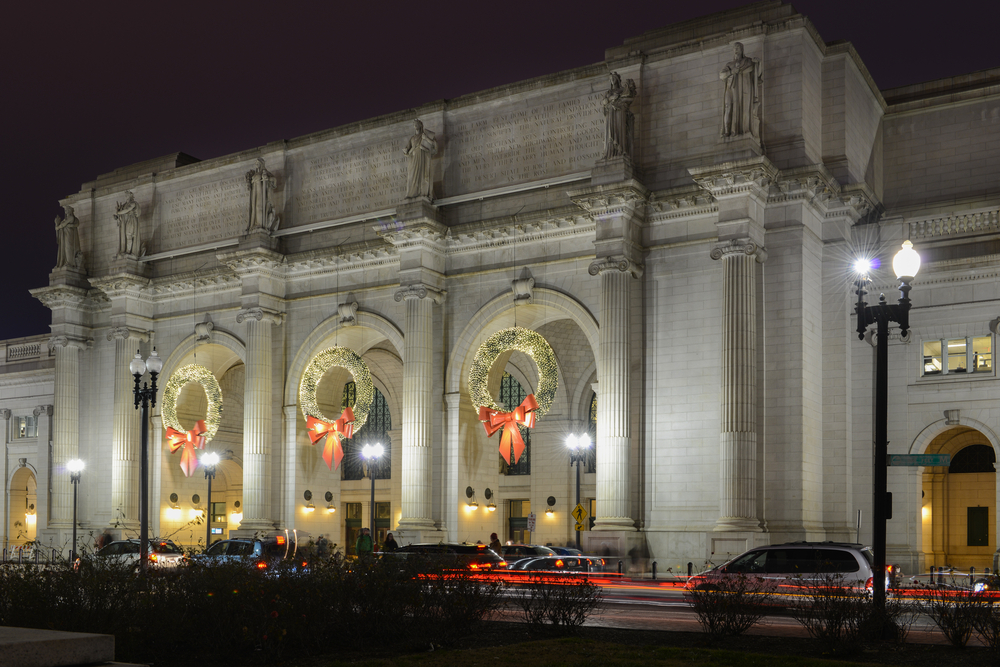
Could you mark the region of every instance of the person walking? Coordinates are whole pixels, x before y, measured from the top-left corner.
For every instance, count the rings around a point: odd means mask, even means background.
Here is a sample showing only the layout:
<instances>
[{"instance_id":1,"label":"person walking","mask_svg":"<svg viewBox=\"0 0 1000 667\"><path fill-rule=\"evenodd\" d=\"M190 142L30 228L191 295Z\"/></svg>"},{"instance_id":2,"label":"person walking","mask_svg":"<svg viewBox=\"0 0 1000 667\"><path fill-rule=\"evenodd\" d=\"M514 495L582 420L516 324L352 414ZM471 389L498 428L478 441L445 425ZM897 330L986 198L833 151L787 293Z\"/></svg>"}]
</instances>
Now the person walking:
<instances>
[{"instance_id":1,"label":"person walking","mask_svg":"<svg viewBox=\"0 0 1000 667\"><path fill-rule=\"evenodd\" d=\"M388 533L384 542L383 547L383 552L394 552L398 547L398 545L394 539L392 534Z\"/></svg>"},{"instance_id":2,"label":"person walking","mask_svg":"<svg viewBox=\"0 0 1000 667\"><path fill-rule=\"evenodd\" d=\"M326 560L330 555L330 541L322 534L320 534L316 542L316 552L319 559Z\"/></svg>"},{"instance_id":3,"label":"person walking","mask_svg":"<svg viewBox=\"0 0 1000 667\"><path fill-rule=\"evenodd\" d=\"M491 541L488 547L498 555L502 556L502 546L497 534L495 532L490 535Z\"/></svg>"},{"instance_id":4,"label":"person walking","mask_svg":"<svg viewBox=\"0 0 1000 667\"><path fill-rule=\"evenodd\" d=\"M358 559L373 556L374 544L368 528L362 528L361 533L358 538L356 544L356 552Z\"/></svg>"}]
</instances>

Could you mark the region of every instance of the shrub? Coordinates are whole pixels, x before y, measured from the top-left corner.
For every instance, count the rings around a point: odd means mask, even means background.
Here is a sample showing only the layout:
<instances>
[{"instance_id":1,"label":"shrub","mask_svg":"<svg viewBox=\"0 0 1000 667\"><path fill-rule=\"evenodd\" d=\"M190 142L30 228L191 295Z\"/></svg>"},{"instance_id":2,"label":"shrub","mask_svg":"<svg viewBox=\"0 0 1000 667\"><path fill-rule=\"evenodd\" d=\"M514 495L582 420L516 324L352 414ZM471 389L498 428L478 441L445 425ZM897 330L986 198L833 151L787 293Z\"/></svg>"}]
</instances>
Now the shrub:
<instances>
[{"instance_id":1,"label":"shrub","mask_svg":"<svg viewBox=\"0 0 1000 667\"><path fill-rule=\"evenodd\" d=\"M603 602L601 588L584 578L554 581L543 575L530 575L523 583L515 585L511 590L511 595L523 621L536 630L548 627L562 630L573 629L583 624L590 615L599 609Z\"/></svg>"},{"instance_id":2,"label":"shrub","mask_svg":"<svg viewBox=\"0 0 1000 667\"><path fill-rule=\"evenodd\" d=\"M962 647L966 645L974 629L975 624L987 609L988 602L981 594L965 589L929 589L922 605L922 609L937 625L952 645Z\"/></svg>"},{"instance_id":3,"label":"shrub","mask_svg":"<svg viewBox=\"0 0 1000 667\"><path fill-rule=\"evenodd\" d=\"M706 632L714 636L740 635L761 621L775 601L776 585L774 581L760 577L748 576L741 573L734 576L690 592L692 605L700 623Z\"/></svg>"}]
</instances>

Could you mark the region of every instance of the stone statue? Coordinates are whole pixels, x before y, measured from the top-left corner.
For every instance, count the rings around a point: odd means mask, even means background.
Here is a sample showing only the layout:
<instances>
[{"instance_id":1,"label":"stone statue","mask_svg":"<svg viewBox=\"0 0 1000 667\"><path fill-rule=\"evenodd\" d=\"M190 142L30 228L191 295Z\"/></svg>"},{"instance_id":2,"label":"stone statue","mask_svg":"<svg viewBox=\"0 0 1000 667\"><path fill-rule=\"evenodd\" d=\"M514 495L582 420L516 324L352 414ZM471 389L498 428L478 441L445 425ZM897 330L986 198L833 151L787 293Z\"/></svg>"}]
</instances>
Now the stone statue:
<instances>
[{"instance_id":1,"label":"stone statue","mask_svg":"<svg viewBox=\"0 0 1000 667\"><path fill-rule=\"evenodd\" d=\"M269 233L272 233L277 230L280 222L280 217L277 213L273 204L269 202L267 212L267 224L266 228Z\"/></svg>"},{"instance_id":2,"label":"stone statue","mask_svg":"<svg viewBox=\"0 0 1000 667\"><path fill-rule=\"evenodd\" d=\"M272 173L268 171L262 158L257 158L255 168L245 174L245 178L250 195L248 223L246 231L247 235L254 230L272 231L268 227L271 222L269 214L273 209L273 204L269 209L270 201L270 191L276 187L276 180Z\"/></svg>"},{"instance_id":3,"label":"stone statue","mask_svg":"<svg viewBox=\"0 0 1000 667\"><path fill-rule=\"evenodd\" d=\"M78 230L79 222L71 206L63 206L65 217L61 219L58 215L55 219L55 227L58 246L56 268L65 268L80 269L82 265L83 254L81 250Z\"/></svg>"},{"instance_id":4,"label":"stone statue","mask_svg":"<svg viewBox=\"0 0 1000 667\"><path fill-rule=\"evenodd\" d=\"M141 253L141 245L139 235L139 217L142 212L131 191L126 191L128 199L124 202L116 202L116 211L114 215L119 231L119 248L116 257L123 257L137 258Z\"/></svg>"},{"instance_id":5,"label":"stone statue","mask_svg":"<svg viewBox=\"0 0 1000 667\"><path fill-rule=\"evenodd\" d=\"M762 82L760 59L745 57L743 44L737 41L734 45L734 60L728 63L720 73L720 78L725 82L723 119L721 136L726 137L748 134L760 141L760 91Z\"/></svg>"},{"instance_id":6,"label":"stone statue","mask_svg":"<svg viewBox=\"0 0 1000 667\"><path fill-rule=\"evenodd\" d=\"M408 156L407 183L406 198L414 198L421 197L432 198L432 178L431 163L432 157L437 150L437 143L434 132L425 130L421 120L414 120L414 135L410 138L404 151L404 155Z\"/></svg>"},{"instance_id":7,"label":"stone statue","mask_svg":"<svg viewBox=\"0 0 1000 667\"><path fill-rule=\"evenodd\" d=\"M633 145L634 117L630 107L636 95L636 87L633 79L628 79L623 86L620 76L617 72L610 72L610 88L602 100L602 106L605 119L605 142L603 160L621 157L631 158Z\"/></svg>"}]
</instances>

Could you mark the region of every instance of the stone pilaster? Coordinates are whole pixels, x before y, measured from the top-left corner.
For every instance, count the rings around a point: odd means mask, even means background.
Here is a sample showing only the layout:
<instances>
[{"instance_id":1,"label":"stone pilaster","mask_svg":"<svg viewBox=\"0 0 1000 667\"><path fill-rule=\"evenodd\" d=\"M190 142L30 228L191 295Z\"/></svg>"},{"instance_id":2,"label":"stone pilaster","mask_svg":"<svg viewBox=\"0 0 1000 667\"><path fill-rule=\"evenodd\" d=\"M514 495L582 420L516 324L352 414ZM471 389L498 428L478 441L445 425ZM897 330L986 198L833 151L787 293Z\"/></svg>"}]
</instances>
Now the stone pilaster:
<instances>
[{"instance_id":1,"label":"stone pilaster","mask_svg":"<svg viewBox=\"0 0 1000 667\"><path fill-rule=\"evenodd\" d=\"M107 339L115 341L113 426L112 435L112 522L120 522L129 529L139 530L139 486L141 446L140 433L141 412L135 409L134 398L134 378L130 372L129 365L139 348L140 343L148 340L148 334L125 326L113 327L107 334Z\"/></svg>"},{"instance_id":2,"label":"stone pilaster","mask_svg":"<svg viewBox=\"0 0 1000 667\"><path fill-rule=\"evenodd\" d=\"M36 506L36 535L39 539L44 538L43 543L49 546L54 546L54 531L49 531L49 522L51 511L52 471L53 473L51 456L52 430L51 418L53 414L53 405L41 405L32 410L37 423L38 461L37 495Z\"/></svg>"},{"instance_id":3,"label":"stone pilaster","mask_svg":"<svg viewBox=\"0 0 1000 667\"><path fill-rule=\"evenodd\" d=\"M763 261L766 255L754 242L732 243L712 249L711 258L722 261L723 277L722 350L722 360L720 460L720 514L715 530L755 531L760 529L757 514L757 384L756 263Z\"/></svg>"},{"instance_id":4,"label":"stone pilaster","mask_svg":"<svg viewBox=\"0 0 1000 667\"><path fill-rule=\"evenodd\" d=\"M459 447L448 447L445 452L443 494L443 518L441 528L445 533L449 541L458 541L459 504L459 485L458 476L460 451ZM446 413L446 426L445 436L447 442L458 443L461 437L460 420L461 392L444 394Z\"/></svg>"},{"instance_id":5,"label":"stone pilaster","mask_svg":"<svg viewBox=\"0 0 1000 667\"><path fill-rule=\"evenodd\" d=\"M241 310L237 315L237 323L245 323L247 327L247 344L244 403L244 473L243 520L240 525L240 531L269 531L275 529L271 499L272 362L272 325L281 324L282 316L278 313L258 307Z\"/></svg>"},{"instance_id":6,"label":"stone pilaster","mask_svg":"<svg viewBox=\"0 0 1000 667\"><path fill-rule=\"evenodd\" d=\"M631 352L629 324L630 320L630 280L641 276L641 268L623 257L606 257L591 264L588 271L592 275L600 275L601 282L600 321L601 325L597 363L598 381L601 391L597 406L597 472L596 487L598 514L594 527L595 531L607 530L628 531L634 530L634 522L631 516L630 471L630 410Z\"/></svg>"},{"instance_id":7,"label":"stone pilaster","mask_svg":"<svg viewBox=\"0 0 1000 667\"><path fill-rule=\"evenodd\" d=\"M52 485L49 526L60 528L72 526L72 488L66 464L79 456L80 404L80 365L79 350L86 346L86 342L72 339L66 336L56 336L49 340L49 348L55 350L54 403L53 414Z\"/></svg>"},{"instance_id":8,"label":"stone pilaster","mask_svg":"<svg viewBox=\"0 0 1000 667\"><path fill-rule=\"evenodd\" d=\"M442 302L443 294L432 288L418 284L399 289L394 296L395 300L405 302L405 326L403 385L402 482L401 517L398 528L402 531L433 531L432 501L433 471L432 467L433 387L433 304Z\"/></svg>"}]
</instances>

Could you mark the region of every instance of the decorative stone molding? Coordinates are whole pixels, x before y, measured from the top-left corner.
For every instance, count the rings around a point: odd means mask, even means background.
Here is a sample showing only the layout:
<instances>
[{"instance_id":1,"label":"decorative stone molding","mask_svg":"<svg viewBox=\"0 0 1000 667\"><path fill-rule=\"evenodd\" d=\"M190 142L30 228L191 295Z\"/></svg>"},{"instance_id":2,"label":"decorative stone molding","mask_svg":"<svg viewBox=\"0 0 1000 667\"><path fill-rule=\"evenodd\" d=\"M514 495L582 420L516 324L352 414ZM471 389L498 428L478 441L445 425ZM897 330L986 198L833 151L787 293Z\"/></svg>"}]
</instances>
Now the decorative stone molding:
<instances>
[{"instance_id":1,"label":"decorative stone molding","mask_svg":"<svg viewBox=\"0 0 1000 667\"><path fill-rule=\"evenodd\" d=\"M260 307L253 307L238 311L236 318L236 322L240 324L250 320L259 322L266 321L273 325L281 325L285 314Z\"/></svg>"},{"instance_id":2,"label":"decorative stone molding","mask_svg":"<svg viewBox=\"0 0 1000 667\"><path fill-rule=\"evenodd\" d=\"M423 299L429 297L439 306L444 300L447 293L445 290L441 290L422 284L417 284L403 287L395 292L394 297L394 301L399 302L411 299Z\"/></svg>"},{"instance_id":3,"label":"decorative stone molding","mask_svg":"<svg viewBox=\"0 0 1000 667\"><path fill-rule=\"evenodd\" d=\"M50 286L31 290L30 293L46 307L53 310L57 308L67 308L84 309L90 305L87 290L81 288L69 286Z\"/></svg>"},{"instance_id":4,"label":"decorative stone molding","mask_svg":"<svg viewBox=\"0 0 1000 667\"><path fill-rule=\"evenodd\" d=\"M108 341L115 340L124 340L132 338L144 342L149 342L151 339L151 331L146 331L126 326L117 326L108 330L106 337Z\"/></svg>"},{"instance_id":5,"label":"decorative stone molding","mask_svg":"<svg viewBox=\"0 0 1000 667\"><path fill-rule=\"evenodd\" d=\"M53 412L53 405L40 405L33 410L33 414L36 418L42 415L52 416Z\"/></svg>"},{"instance_id":6,"label":"decorative stone molding","mask_svg":"<svg viewBox=\"0 0 1000 667\"><path fill-rule=\"evenodd\" d=\"M217 259L228 267L239 277L250 275L263 275L274 278L280 278L283 265L285 261L285 257L279 253L265 248L255 248L251 249L218 254Z\"/></svg>"},{"instance_id":7,"label":"decorative stone molding","mask_svg":"<svg viewBox=\"0 0 1000 667\"><path fill-rule=\"evenodd\" d=\"M990 331L995 334L1000 334L1000 321L1000 317L997 317L989 322L988 326Z\"/></svg>"},{"instance_id":8,"label":"decorative stone molding","mask_svg":"<svg viewBox=\"0 0 1000 667\"><path fill-rule=\"evenodd\" d=\"M197 323L195 325L196 342L209 342L212 338L212 332L214 328L214 323L210 321Z\"/></svg>"},{"instance_id":9,"label":"decorative stone molding","mask_svg":"<svg viewBox=\"0 0 1000 667\"><path fill-rule=\"evenodd\" d=\"M5 408L0 410L0 418L7 420L11 419L12 413L10 409Z\"/></svg>"},{"instance_id":10,"label":"decorative stone molding","mask_svg":"<svg viewBox=\"0 0 1000 667\"><path fill-rule=\"evenodd\" d=\"M725 255L742 254L754 257L758 263L764 263L767 258L767 253L766 249L751 241L739 240L734 239L725 244L717 246L711 250L710 255L711 259L716 260L721 260Z\"/></svg>"},{"instance_id":11,"label":"decorative stone molding","mask_svg":"<svg viewBox=\"0 0 1000 667\"><path fill-rule=\"evenodd\" d=\"M52 336L47 343L49 350L53 351L58 347L74 347L81 350L90 348L93 344L93 339L86 339L70 337L65 335Z\"/></svg>"},{"instance_id":12,"label":"decorative stone molding","mask_svg":"<svg viewBox=\"0 0 1000 667\"><path fill-rule=\"evenodd\" d=\"M398 249L416 245L430 245L443 247L448 231L447 227L439 223L421 222L421 224L411 227L387 231L382 227L372 227L379 236Z\"/></svg>"},{"instance_id":13,"label":"decorative stone molding","mask_svg":"<svg viewBox=\"0 0 1000 667\"><path fill-rule=\"evenodd\" d=\"M535 280L531 277L524 279L516 279L512 281L512 289L515 303L522 302L528 304L532 304L533 292L533 288L535 284Z\"/></svg>"},{"instance_id":14,"label":"decorative stone molding","mask_svg":"<svg viewBox=\"0 0 1000 667\"><path fill-rule=\"evenodd\" d=\"M940 237L970 236L975 235L1000 232L1000 209L987 209L913 221L908 223L908 236L911 240Z\"/></svg>"},{"instance_id":15,"label":"decorative stone molding","mask_svg":"<svg viewBox=\"0 0 1000 667\"><path fill-rule=\"evenodd\" d=\"M120 273L115 275L101 278L93 278L89 279L93 287L103 292L110 298L114 298L127 295L141 299L147 291L150 284L150 280L141 276L129 273Z\"/></svg>"},{"instance_id":16,"label":"decorative stone molding","mask_svg":"<svg viewBox=\"0 0 1000 667\"><path fill-rule=\"evenodd\" d=\"M952 409L950 410L945 410L944 415L946 419L946 425L959 425L961 420L960 409Z\"/></svg>"},{"instance_id":17,"label":"decorative stone molding","mask_svg":"<svg viewBox=\"0 0 1000 667\"><path fill-rule=\"evenodd\" d=\"M589 265L588 272L591 276L595 276L607 271L617 271L630 274L634 278L640 278L644 272L644 267L622 256L615 257L607 257L596 260Z\"/></svg>"},{"instance_id":18,"label":"decorative stone molding","mask_svg":"<svg viewBox=\"0 0 1000 667\"><path fill-rule=\"evenodd\" d=\"M19 468L23 468L27 467L27 458L18 458L18 466Z\"/></svg>"},{"instance_id":19,"label":"decorative stone molding","mask_svg":"<svg viewBox=\"0 0 1000 667\"><path fill-rule=\"evenodd\" d=\"M343 326L352 326L356 324L356 314L360 305L355 300L354 302L338 304L339 324Z\"/></svg>"},{"instance_id":20,"label":"decorative stone molding","mask_svg":"<svg viewBox=\"0 0 1000 667\"><path fill-rule=\"evenodd\" d=\"M779 170L763 156L750 159L731 162L706 167L692 168L688 170L694 181L714 198L755 192L762 196L766 196L770 187L778 178Z\"/></svg>"},{"instance_id":21,"label":"decorative stone molding","mask_svg":"<svg viewBox=\"0 0 1000 667\"><path fill-rule=\"evenodd\" d=\"M639 191L632 189L571 197L572 201L592 215L604 216L620 214L633 211L639 206L645 204L646 198Z\"/></svg>"}]
</instances>

